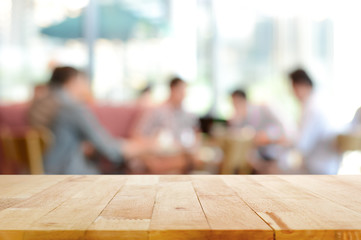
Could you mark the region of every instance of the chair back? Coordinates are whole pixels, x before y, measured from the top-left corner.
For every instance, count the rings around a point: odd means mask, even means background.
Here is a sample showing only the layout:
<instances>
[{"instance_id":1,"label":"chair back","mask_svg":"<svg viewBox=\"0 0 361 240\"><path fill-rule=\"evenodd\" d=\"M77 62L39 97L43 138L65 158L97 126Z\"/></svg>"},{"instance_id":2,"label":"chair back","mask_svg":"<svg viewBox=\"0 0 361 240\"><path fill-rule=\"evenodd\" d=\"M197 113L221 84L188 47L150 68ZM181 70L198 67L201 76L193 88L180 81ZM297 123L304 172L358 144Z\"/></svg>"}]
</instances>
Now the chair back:
<instances>
[{"instance_id":1,"label":"chair back","mask_svg":"<svg viewBox=\"0 0 361 240\"><path fill-rule=\"evenodd\" d=\"M242 129L241 131L234 132L224 135L222 140L220 141L220 145L223 150L224 154L220 169L220 174L248 174L252 172L252 169L249 163L250 158L252 154L253 146L253 140L254 134L246 129Z\"/></svg>"},{"instance_id":2,"label":"chair back","mask_svg":"<svg viewBox=\"0 0 361 240\"><path fill-rule=\"evenodd\" d=\"M12 161L18 164L26 167L31 174L44 174L43 161L43 155L50 143L50 135L48 131L44 129L28 129L21 133L17 133L7 128L5 128L0 131L0 146L2 150L4 157L7 161Z\"/></svg>"}]
</instances>

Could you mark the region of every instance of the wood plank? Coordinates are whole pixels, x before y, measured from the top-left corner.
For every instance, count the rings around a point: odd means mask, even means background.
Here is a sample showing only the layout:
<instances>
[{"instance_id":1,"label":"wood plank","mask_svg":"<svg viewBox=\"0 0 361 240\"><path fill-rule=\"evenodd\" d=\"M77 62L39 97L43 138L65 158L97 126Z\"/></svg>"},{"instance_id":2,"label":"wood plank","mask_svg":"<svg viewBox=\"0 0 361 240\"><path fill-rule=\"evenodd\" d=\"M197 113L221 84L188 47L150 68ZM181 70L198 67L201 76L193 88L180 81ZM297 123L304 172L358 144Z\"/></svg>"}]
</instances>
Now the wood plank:
<instances>
[{"instance_id":1,"label":"wood plank","mask_svg":"<svg viewBox=\"0 0 361 240\"><path fill-rule=\"evenodd\" d=\"M188 175L161 175L159 179L159 180L161 183L178 182L191 182L192 180L190 176Z\"/></svg>"},{"instance_id":2,"label":"wood plank","mask_svg":"<svg viewBox=\"0 0 361 240\"><path fill-rule=\"evenodd\" d=\"M361 179L360 175L338 175L336 176L329 176L335 178L336 178L338 182L342 182L348 185L353 186L353 187L358 189L361 190Z\"/></svg>"},{"instance_id":3,"label":"wood plank","mask_svg":"<svg viewBox=\"0 0 361 240\"><path fill-rule=\"evenodd\" d=\"M10 208L3 210L0 214L0 240L7 240L9 239L14 240L24 240L24 232L28 229L30 224L44 215L48 210L41 209L23 208L18 209L14 208Z\"/></svg>"},{"instance_id":4,"label":"wood plank","mask_svg":"<svg viewBox=\"0 0 361 240\"><path fill-rule=\"evenodd\" d=\"M82 184L77 186L77 192L57 207L30 225L29 230L25 232L24 239L29 240L40 240L44 239L65 240L78 239L83 238L86 230L94 220L98 217L101 212L120 189L123 185L126 179L124 177L114 176L87 176L86 179L90 179L90 181L83 181ZM67 193L64 190L60 192Z\"/></svg>"},{"instance_id":5,"label":"wood plank","mask_svg":"<svg viewBox=\"0 0 361 240\"><path fill-rule=\"evenodd\" d=\"M90 240L97 239L107 240L108 239L137 240L148 239L148 232L153 210L159 176L130 176L127 181L125 186L116 195L113 199L102 212L98 218L94 221L86 233L86 239Z\"/></svg>"},{"instance_id":6,"label":"wood plank","mask_svg":"<svg viewBox=\"0 0 361 240\"><path fill-rule=\"evenodd\" d=\"M63 177L58 177L61 181L26 199L1 211L0 214L0 219L6 219L6 221L0 221L0 239L23 239L24 233L32 223L50 211L54 209L73 194L75 194L78 190L77 186L83 182L77 182L77 181L84 178L67 176L63 181ZM40 178L42 184L47 182L48 176L26 176L28 177L21 179L34 184L33 180L34 178L36 184ZM22 195L18 188L25 190L21 185L14 185L15 190L9 195L13 196L13 194L17 192ZM39 188L39 186L34 186L34 188ZM30 190L32 185L29 185ZM29 193L25 193L26 196Z\"/></svg>"},{"instance_id":7,"label":"wood plank","mask_svg":"<svg viewBox=\"0 0 361 240\"><path fill-rule=\"evenodd\" d=\"M345 181L345 182L338 180L343 178L343 176L337 177L324 175L314 176L311 178L307 178L300 176L294 175L296 176L286 176L288 177L281 176L278 177L290 183L293 185L311 192L316 195L320 196L333 202L341 205L347 208L355 211L361 214L361 186L359 190L356 186L348 183L351 181ZM354 180L350 182L355 182Z\"/></svg>"},{"instance_id":8,"label":"wood plank","mask_svg":"<svg viewBox=\"0 0 361 240\"><path fill-rule=\"evenodd\" d=\"M41 212L46 212L51 210L56 207L72 195L68 194L63 194L59 191L67 189L68 190L77 190L76 185L72 182L70 176L68 178L52 186L45 189L39 193L16 204L11 206L11 208L7 208L0 212L0 219L7 219L7 221L0 221L0 230L8 228L8 230L16 230L27 226L37 214L35 213L39 210ZM21 215L27 211L31 212L31 210L34 210L34 216L28 216L23 220L25 225L19 226L17 222L17 218L15 217L13 222L9 220L9 216L16 216L19 213ZM38 209L32 208L35 204L40 207ZM33 176L26 181L32 182ZM19 189L23 189L21 185ZM19 192L17 190L13 192ZM71 191L67 192L71 194Z\"/></svg>"},{"instance_id":9,"label":"wood plank","mask_svg":"<svg viewBox=\"0 0 361 240\"><path fill-rule=\"evenodd\" d=\"M75 194L79 192L78 191L95 179L91 176L70 176L64 180L54 185L52 185L39 193L32 196L18 205L14 206L14 208L34 208L51 209L58 206L60 204L71 197ZM43 182L46 182L46 176L43 176Z\"/></svg>"},{"instance_id":10,"label":"wood plank","mask_svg":"<svg viewBox=\"0 0 361 240\"><path fill-rule=\"evenodd\" d=\"M23 199L25 198L0 198L0 211L5 209L10 208L10 207L20 203L25 200Z\"/></svg>"},{"instance_id":11,"label":"wood plank","mask_svg":"<svg viewBox=\"0 0 361 240\"><path fill-rule=\"evenodd\" d=\"M165 182L160 184L157 194L150 226L150 240L163 239L161 240L202 239L209 239L209 232L210 228L199 202L191 182L187 181L188 182Z\"/></svg>"},{"instance_id":12,"label":"wood plank","mask_svg":"<svg viewBox=\"0 0 361 240\"><path fill-rule=\"evenodd\" d=\"M156 175L128 175L126 176L127 180L126 184L127 186L134 185L139 185L144 186L151 185L155 185L159 182L160 176Z\"/></svg>"},{"instance_id":13,"label":"wood plank","mask_svg":"<svg viewBox=\"0 0 361 240\"><path fill-rule=\"evenodd\" d=\"M0 221L0 231L3 238L18 239L23 239L24 232L29 231L31 224L56 208L65 201L79 192L79 189L81 189L92 181L94 181L94 177L88 176L66 176L66 178L58 183L53 185L23 201L10 207L5 209L0 212L0 219L6 219L6 221ZM48 176L40 176L45 184L47 180ZM31 176L27 176L30 182L32 178L37 179L37 177ZM63 179L62 175L59 179Z\"/></svg>"},{"instance_id":14,"label":"wood plank","mask_svg":"<svg viewBox=\"0 0 361 240\"><path fill-rule=\"evenodd\" d=\"M226 183L236 191L257 214L263 218L275 231L276 239L353 239L346 236L355 236L355 239L360 239L361 235L361 214L350 210L327 199L322 198L302 188L297 187L288 182L274 176L245 176L241 178L227 177L222 177ZM313 176L304 176L305 179Z\"/></svg>"},{"instance_id":15,"label":"wood plank","mask_svg":"<svg viewBox=\"0 0 361 240\"><path fill-rule=\"evenodd\" d=\"M201 195L199 198L207 219L212 230L211 235L211 239L242 239L265 240L269 240L273 239L273 230L251 209L237 196L229 196Z\"/></svg>"},{"instance_id":16,"label":"wood plank","mask_svg":"<svg viewBox=\"0 0 361 240\"><path fill-rule=\"evenodd\" d=\"M357 176L189 176L182 175L163 176L0 176L0 239L30 240L55 239L84 239L88 240L101 239L149 240L170 239L274 239L334 239L361 239L361 177Z\"/></svg>"},{"instance_id":17,"label":"wood plank","mask_svg":"<svg viewBox=\"0 0 361 240\"><path fill-rule=\"evenodd\" d=\"M198 196L200 202L209 224L212 230L211 235L211 239L247 239L262 240L273 239L273 230L241 199L237 195L230 187L225 184L219 176L192 176L194 188Z\"/></svg>"},{"instance_id":18,"label":"wood plank","mask_svg":"<svg viewBox=\"0 0 361 240\"><path fill-rule=\"evenodd\" d=\"M45 178L44 179L44 175L34 175L30 178L26 175L14 175L10 176L5 176L5 179L2 178L2 183L0 183L0 198L26 198L30 197L35 194L38 193L54 184L55 184L69 177L64 175L62 176L58 176L50 175Z\"/></svg>"},{"instance_id":19,"label":"wood plank","mask_svg":"<svg viewBox=\"0 0 361 240\"><path fill-rule=\"evenodd\" d=\"M1 176L0 187L1 189L5 189L5 187L10 186L14 186L15 184L24 182L24 179L28 179L28 176L26 175L0 175Z\"/></svg>"},{"instance_id":20,"label":"wood plank","mask_svg":"<svg viewBox=\"0 0 361 240\"><path fill-rule=\"evenodd\" d=\"M206 195L209 196L209 195L220 196L226 195L227 196L234 196L237 194L231 188L227 186L219 176L199 175L195 175L197 176L191 176L192 182L198 196Z\"/></svg>"}]
</instances>

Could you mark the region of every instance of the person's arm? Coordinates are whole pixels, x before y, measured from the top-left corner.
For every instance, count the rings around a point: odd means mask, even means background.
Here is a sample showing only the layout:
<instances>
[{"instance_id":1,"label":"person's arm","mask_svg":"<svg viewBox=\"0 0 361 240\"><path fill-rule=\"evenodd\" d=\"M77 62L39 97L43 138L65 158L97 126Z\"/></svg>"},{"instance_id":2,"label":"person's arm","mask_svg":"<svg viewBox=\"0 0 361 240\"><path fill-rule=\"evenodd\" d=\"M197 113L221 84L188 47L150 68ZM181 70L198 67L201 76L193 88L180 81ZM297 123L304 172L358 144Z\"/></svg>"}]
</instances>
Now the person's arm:
<instances>
[{"instance_id":1,"label":"person's arm","mask_svg":"<svg viewBox=\"0 0 361 240\"><path fill-rule=\"evenodd\" d=\"M275 115L268 107L263 106L261 109L262 113L261 115L262 117L262 125L259 130L255 137L255 140L256 144L261 146L276 143L281 143L284 139L284 129L281 122Z\"/></svg>"},{"instance_id":2,"label":"person's arm","mask_svg":"<svg viewBox=\"0 0 361 240\"><path fill-rule=\"evenodd\" d=\"M309 111L305 117L302 123L302 125L299 132L298 138L296 141L295 145L298 150L304 155L302 156L306 156L309 154L320 139L321 135L323 134L322 131L324 128L324 126L322 126L322 116L319 114L313 111Z\"/></svg>"},{"instance_id":3,"label":"person's arm","mask_svg":"<svg viewBox=\"0 0 361 240\"><path fill-rule=\"evenodd\" d=\"M146 139L122 140L117 140L111 137L106 131L99 123L93 114L87 108L82 106L79 106L73 109L73 117L74 123L77 129L81 135L84 141L88 141L93 144L96 150L103 155L109 160L115 163L120 163L124 161L124 159L134 158L152 151L154 148L154 141L147 141Z\"/></svg>"},{"instance_id":4,"label":"person's arm","mask_svg":"<svg viewBox=\"0 0 361 240\"><path fill-rule=\"evenodd\" d=\"M99 123L93 114L86 107L78 105L79 106L73 106L70 111L71 117L76 131L80 134L84 141L88 141L93 144L96 150L103 155L109 160L116 163L119 163L123 161L122 152L123 144L119 141L116 140L111 137Z\"/></svg>"}]
</instances>

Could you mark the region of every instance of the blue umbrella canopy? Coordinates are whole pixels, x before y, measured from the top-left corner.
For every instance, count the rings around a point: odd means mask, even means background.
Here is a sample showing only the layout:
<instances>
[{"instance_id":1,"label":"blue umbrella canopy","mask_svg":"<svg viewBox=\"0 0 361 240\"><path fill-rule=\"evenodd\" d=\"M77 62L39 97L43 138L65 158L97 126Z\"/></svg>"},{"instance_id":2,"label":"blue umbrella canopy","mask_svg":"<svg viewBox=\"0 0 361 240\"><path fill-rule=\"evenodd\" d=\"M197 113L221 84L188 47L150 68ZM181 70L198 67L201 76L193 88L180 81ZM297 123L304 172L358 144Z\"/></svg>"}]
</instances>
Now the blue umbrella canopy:
<instances>
[{"instance_id":1,"label":"blue umbrella canopy","mask_svg":"<svg viewBox=\"0 0 361 240\"><path fill-rule=\"evenodd\" d=\"M78 16L80 17L71 18L67 18L61 22L41 29L41 33L49 36L58 38L67 39L73 39L82 38L83 36L83 32L82 25L83 21L82 20L83 16Z\"/></svg>"},{"instance_id":2,"label":"blue umbrella canopy","mask_svg":"<svg viewBox=\"0 0 361 240\"><path fill-rule=\"evenodd\" d=\"M113 39L119 39L125 41L127 41L134 36L134 33L139 26L142 26L142 29L147 37L155 37L167 27L164 19L153 19L142 16L131 10L125 8L120 4L112 4L110 5L100 5L98 8L98 38ZM84 38L83 23L85 19L85 13L83 10L80 15L74 18L69 17L58 23L41 29L41 33L53 37L64 39L77 39Z\"/></svg>"}]
</instances>

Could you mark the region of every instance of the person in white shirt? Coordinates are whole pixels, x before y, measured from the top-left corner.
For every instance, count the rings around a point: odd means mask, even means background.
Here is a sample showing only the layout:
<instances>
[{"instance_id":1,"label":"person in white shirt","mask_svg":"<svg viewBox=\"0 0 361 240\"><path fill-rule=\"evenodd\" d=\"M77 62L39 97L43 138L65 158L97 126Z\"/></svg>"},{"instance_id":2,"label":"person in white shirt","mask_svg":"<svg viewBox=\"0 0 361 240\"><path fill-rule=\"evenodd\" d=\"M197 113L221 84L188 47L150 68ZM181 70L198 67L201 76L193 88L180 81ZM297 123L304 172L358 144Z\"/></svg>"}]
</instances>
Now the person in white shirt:
<instances>
[{"instance_id":1,"label":"person in white shirt","mask_svg":"<svg viewBox=\"0 0 361 240\"><path fill-rule=\"evenodd\" d=\"M354 116L352 121L351 122L349 127L349 131L355 132L357 133L361 133L361 107L359 108L358 108Z\"/></svg>"},{"instance_id":2,"label":"person in white shirt","mask_svg":"<svg viewBox=\"0 0 361 240\"><path fill-rule=\"evenodd\" d=\"M307 73L302 69L298 69L290 73L289 77L291 81L294 94L300 104L302 109L302 113L299 127L297 137L294 144L296 148L302 155L306 172L312 174L337 174L339 167L341 158L337 153L335 146L334 147L335 134L329 126L327 116L324 112L325 107L322 107L316 99L316 95L314 91L314 86L313 82Z\"/></svg>"}]
</instances>

